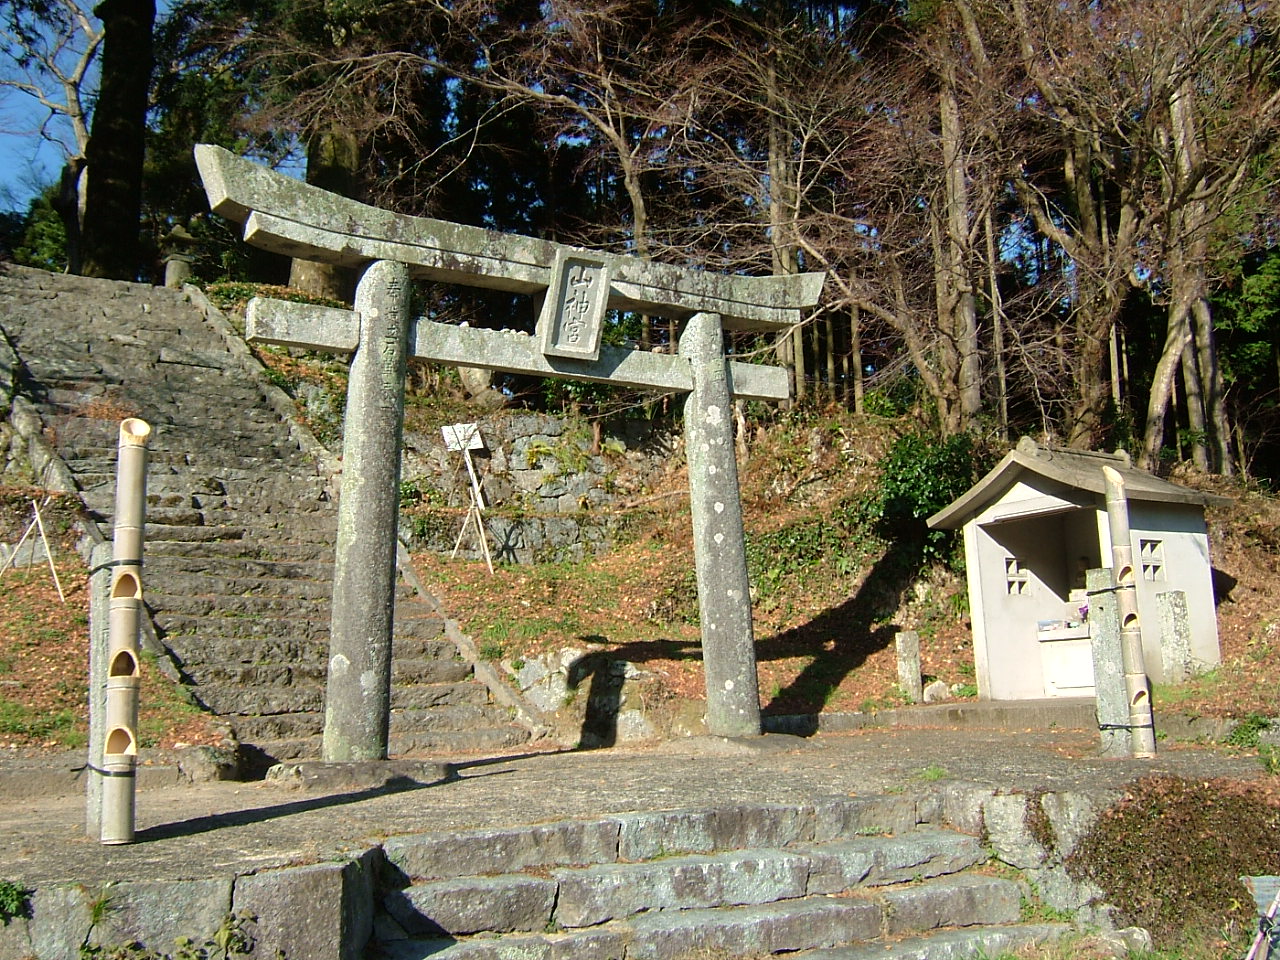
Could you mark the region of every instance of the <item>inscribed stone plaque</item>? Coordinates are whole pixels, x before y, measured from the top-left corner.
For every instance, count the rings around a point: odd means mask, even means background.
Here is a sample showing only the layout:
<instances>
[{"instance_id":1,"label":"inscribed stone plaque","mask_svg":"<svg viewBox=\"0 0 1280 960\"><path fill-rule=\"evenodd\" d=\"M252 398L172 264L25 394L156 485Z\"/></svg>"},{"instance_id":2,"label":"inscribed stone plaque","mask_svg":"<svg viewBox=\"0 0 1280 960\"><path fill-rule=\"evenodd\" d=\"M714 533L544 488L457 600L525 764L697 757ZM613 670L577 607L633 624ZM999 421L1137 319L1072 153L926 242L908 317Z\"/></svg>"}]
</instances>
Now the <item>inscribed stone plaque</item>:
<instances>
[{"instance_id":1,"label":"inscribed stone plaque","mask_svg":"<svg viewBox=\"0 0 1280 960\"><path fill-rule=\"evenodd\" d=\"M609 275L606 261L558 249L551 280L538 324L543 355L594 361L598 359L603 323L609 295Z\"/></svg>"}]
</instances>

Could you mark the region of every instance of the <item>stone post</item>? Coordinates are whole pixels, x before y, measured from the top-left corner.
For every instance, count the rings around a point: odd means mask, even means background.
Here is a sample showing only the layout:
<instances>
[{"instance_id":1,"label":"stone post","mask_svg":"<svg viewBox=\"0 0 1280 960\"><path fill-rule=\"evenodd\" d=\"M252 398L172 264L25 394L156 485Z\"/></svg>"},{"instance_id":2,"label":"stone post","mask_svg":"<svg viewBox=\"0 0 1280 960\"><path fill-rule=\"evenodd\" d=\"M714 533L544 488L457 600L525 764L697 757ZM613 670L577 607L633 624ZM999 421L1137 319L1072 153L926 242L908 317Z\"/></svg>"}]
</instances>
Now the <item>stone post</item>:
<instances>
[{"instance_id":1,"label":"stone post","mask_svg":"<svg viewBox=\"0 0 1280 960\"><path fill-rule=\"evenodd\" d=\"M386 759L388 750L391 660L396 569L396 540L400 454L403 419L410 284L406 265L380 260L368 266L358 284L355 305L360 324L359 342L351 362L347 401L333 589L323 748L325 761L364 761Z\"/></svg>"},{"instance_id":2,"label":"stone post","mask_svg":"<svg viewBox=\"0 0 1280 960\"><path fill-rule=\"evenodd\" d=\"M102 776L106 721L106 687L109 623L109 607L113 546L111 542L104 541L93 546L90 557L89 595L90 599L89 676L88 696L89 716L88 749L86 771L86 835L97 841L101 833Z\"/></svg>"},{"instance_id":3,"label":"stone post","mask_svg":"<svg viewBox=\"0 0 1280 960\"><path fill-rule=\"evenodd\" d=\"M920 703L923 698L923 682L920 653L919 633L915 631L899 631L895 637L899 685L904 695L913 703Z\"/></svg>"},{"instance_id":4,"label":"stone post","mask_svg":"<svg viewBox=\"0 0 1280 960\"><path fill-rule=\"evenodd\" d=\"M1184 683L1192 673L1191 633L1185 592L1175 590L1158 593L1155 598L1160 620L1160 633L1164 684Z\"/></svg>"},{"instance_id":5,"label":"stone post","mask_svg":"<svg viewBox=\"0 0 1280 960\"><path fill-rule=\"evenodd\" d=\"M1120 622L1111 572L1108 568L1086 570L1086 584L1089 608L1088 613L1093 662L1096 712L1100 735L1100 755L1109 759L1129 756L1128 731L1128 710L1120 641Z\"/></svg>"},{"instance_id":6,"label":"stone post","mask_svg":"<svg viewBox=\"0 0 1280 960\"><path fill-rule=\"evenodd\" d=\"M691 364L693 389L685 401L684 416L696 572L707 700L707 728L710 735L724 737L758 736L761 732L759 697L745 543L733 435L732 398L719 315L699 312L689 320L679 342L679 354Z\"/></svg>"}]
</instances>

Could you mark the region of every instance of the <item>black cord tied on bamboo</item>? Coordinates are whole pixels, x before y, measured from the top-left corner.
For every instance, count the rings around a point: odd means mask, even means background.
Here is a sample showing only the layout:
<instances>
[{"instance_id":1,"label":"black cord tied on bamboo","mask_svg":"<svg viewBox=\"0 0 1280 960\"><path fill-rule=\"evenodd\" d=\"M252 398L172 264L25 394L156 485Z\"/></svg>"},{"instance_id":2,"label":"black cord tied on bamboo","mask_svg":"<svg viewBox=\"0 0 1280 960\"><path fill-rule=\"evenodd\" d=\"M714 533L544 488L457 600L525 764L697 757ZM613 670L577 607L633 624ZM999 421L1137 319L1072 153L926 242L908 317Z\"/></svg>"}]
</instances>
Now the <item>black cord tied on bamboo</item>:
<instances>
[{"instance_id":1,"label":"black cord tied on bamboo","mask_svg":"<svg viewBox=\"0 0 1280 960\"><path fill-rule=\"evenodd\" d=\"M143 566L143 561L140 557L139 559L112 559L99 564L91 568L88 572L90 576L98 572L119 566L130 565L139 567Z\"/></svg>"}]
</instances>

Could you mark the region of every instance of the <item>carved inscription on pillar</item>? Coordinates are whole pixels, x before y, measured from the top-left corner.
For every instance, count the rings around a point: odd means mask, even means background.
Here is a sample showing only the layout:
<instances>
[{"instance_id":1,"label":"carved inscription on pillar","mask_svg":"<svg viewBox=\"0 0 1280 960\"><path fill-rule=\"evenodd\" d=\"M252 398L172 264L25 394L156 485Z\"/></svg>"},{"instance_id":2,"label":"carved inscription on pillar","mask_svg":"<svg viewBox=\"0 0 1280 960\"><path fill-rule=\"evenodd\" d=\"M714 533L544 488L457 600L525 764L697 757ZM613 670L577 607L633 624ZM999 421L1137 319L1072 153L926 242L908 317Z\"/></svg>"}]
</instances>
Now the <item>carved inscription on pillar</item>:
<instances>
[{"instance_id":1,"label":"carved inscription on pillar","mask_svg":"<svg viewBox=\"0 0 1280 960\"><path fill-rule=\"evenodd\" d=\"M379 353L378 365L380 390L378 400L379 407L386 410L394 410L402 401L403 392L404 336L407 319L401 306L404 301L403 294L407 279L399 273L390 273L383 279L384 293L380 309L384 312L385 330L378 345Z\"/></svg>"},{"instance_id":2,"label":"carved inscription on pillar","mask_svg":"<svg viewBox=\"0 0 1280 960\"><path fill-rule=\"evenodd\" d=\"M610 289L607 262L560 248L557 252L550 285L538 324L543 355L594 361L598 359L605 312Z\"/></svg>"}]
</instances>

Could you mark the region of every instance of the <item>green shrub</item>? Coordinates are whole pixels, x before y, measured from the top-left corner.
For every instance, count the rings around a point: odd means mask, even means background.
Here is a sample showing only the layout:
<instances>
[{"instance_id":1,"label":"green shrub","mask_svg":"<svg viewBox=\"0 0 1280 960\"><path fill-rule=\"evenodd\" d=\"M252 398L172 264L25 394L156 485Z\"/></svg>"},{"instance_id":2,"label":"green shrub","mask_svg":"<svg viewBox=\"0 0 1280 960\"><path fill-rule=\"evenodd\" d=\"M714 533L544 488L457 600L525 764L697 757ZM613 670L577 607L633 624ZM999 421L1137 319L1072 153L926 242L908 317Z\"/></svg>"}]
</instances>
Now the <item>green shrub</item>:
<instances>
[{"instance_id":1,"label":"green shrub","mask_svg":"<svg viewBox=\"0 0 1280 960\"><path fill-rule=\"evenodd\" d=\"M972 485L977 467L977 458L971 438L966 433L940 438L913 431L897 439L883 462L881 478L870 512L883 536L896 540L912 540L920 543L924 560L950 560L956 539L952 531L929 530L926 519L952 502Z\"/></svg>"}]
</instances>

